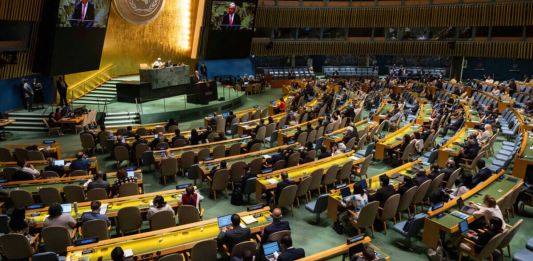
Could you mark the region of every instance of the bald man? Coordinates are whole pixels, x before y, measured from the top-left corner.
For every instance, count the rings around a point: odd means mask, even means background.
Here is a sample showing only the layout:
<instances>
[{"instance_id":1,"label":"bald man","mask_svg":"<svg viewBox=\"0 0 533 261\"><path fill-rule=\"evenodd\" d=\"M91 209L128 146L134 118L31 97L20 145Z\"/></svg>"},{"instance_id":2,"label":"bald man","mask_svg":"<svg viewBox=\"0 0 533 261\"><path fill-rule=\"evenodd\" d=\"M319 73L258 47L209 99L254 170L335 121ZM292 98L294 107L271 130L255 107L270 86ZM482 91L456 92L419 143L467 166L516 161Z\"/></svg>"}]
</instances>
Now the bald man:
<instances>
[{"instance_id":1,"label":"bald man","mask_svg":"<svg viewBox=\"0 0 533 261\"><path fill-rule=\"evenodd\" d=\"M262 243L266 243L270 235L276 232L287 230L291 230L290 227L289 223L290 222L281 220L282 216L282 212L280 208L275 208L272 213L273 223L267 226L266 226L263 232L262 239Z\"/></svg>"}]
</instances>

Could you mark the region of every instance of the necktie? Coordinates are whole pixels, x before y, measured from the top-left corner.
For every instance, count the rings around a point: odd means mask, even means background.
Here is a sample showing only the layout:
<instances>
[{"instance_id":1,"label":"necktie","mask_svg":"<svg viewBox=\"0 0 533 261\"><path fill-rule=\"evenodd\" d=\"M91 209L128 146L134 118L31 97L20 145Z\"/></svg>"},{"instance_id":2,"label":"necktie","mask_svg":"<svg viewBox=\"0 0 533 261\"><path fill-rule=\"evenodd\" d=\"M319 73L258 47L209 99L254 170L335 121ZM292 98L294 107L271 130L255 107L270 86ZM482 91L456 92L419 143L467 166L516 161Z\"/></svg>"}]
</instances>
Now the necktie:
<instances>
[{"instance_id":1,"label":"necktie","mask_svg":"<svg viewBox=\"0 0 533 261\"><path fill-rule=\"evenodd\" d=\"M233 20L233 15L230 15L230 26L232 26Z\"/></svg>"},{"instance_id":2,"label":"necktie","mask_svg":"<svg viewBox=\"0 0 533 261\"><path fill-rule=\"evenodd\" d=\"M85 17L86 13L86 8L85 7L87 6L82 4L82 15L81 20L83 21Z\"/></svg>"}]
</instances>

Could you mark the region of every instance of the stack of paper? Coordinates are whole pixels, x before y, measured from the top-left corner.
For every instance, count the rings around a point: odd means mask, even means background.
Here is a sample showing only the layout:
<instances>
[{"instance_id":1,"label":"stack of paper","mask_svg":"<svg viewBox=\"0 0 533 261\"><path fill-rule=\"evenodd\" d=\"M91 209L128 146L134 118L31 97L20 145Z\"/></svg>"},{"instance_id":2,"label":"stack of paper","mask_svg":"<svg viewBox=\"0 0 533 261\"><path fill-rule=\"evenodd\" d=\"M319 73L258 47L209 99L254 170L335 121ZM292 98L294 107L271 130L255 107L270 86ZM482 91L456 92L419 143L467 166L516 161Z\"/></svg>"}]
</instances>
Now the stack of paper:
<instances>
[{"instance_id":1,"label":"stack of paper","mask_svg":"<svg viewBox=\"0 0 533 261\"><path fill-rule=\"evenodd\" d=\"M277 184L278 182L275 178L271 178L266 181L269 182L271 184Z\"/></svg>"},{"instance_id":2,"label":"stack of paper","mask_svg":"<svg viewBox=\"0 0 533 261\"><path fill-rule=\"evenodd\" d=\"M249 224L257 222L257 221L256 217L255 219L253 215L247 215L249 216L242 217L242 221L247 225L249 225Z\"/></svg>"}]
</instances>

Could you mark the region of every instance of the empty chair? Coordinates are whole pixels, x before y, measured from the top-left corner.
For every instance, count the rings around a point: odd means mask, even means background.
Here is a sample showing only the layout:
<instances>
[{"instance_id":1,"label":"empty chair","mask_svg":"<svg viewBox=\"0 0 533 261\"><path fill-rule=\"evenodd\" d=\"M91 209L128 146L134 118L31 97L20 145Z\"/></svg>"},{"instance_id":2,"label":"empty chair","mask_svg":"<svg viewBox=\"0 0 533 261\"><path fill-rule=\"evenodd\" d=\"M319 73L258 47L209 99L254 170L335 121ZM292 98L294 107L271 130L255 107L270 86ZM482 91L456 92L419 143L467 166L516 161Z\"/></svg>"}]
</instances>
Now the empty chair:
<instances>
[{"instance_id":1,"label":"empty chair","mask_svg":"<svg viewBox=\"0 0 533 261\"><path fill-rule=\"evenodd\" d=\"M359 235L360 233L361 235L361 229L365 229L369 227L371 227L372 233L372 237L374 232L374 228L373 224L378 212L379 207L379 203L378 201L374 201L369 203L364 207L363 207L358 216L358 220L352 220L351 223L357 230ZM356 214L352 212L352 216ZM347 211L351 212L351 209Z\"/></svg>"},{"instance_id":2,"label":"empty chair","mask_svg":"<svg viewBox=\"0 0 533 261\"><path fill-rule=\"evenodd\" d=\"M329 194L323 194L318 197L315 201L310 202L306 204L305 208L312 213L316 213L316 218L315 222L318 224L320 221L320 214L326 210L328 205L328 200Z\"/></svg>"},{"instance_id":3,"label":"empty chair","mask_svg":"<svg viewBox=\"0 0 533 261\"><path fill-rule=\"evenodd\" d=\"M108 194L106 190L102 188L94 188L90 190L86 193L87 201L91 201L108 199Z\"/></svg>"},{"instance_id":4,"label":"empty chair","mask_svg":"<svg viewBox=\"0 0 533 261\"><path fill-rule=\"evenodd\" d=\"M232 164L230 168L230 180L232 184L232 189L235 185L236 184L240 184L240 183L242 180L242 178L245 174L246 163L242 161L240 161Z\"/></svg>"},{"instance_id":5,"label":"empty chair","mask_svg":"<svg viewBox=\"0 0 533 261\"><path fill-rule=\"evenodd\" d=\"M96 149L96 143L94 138L92 134L88 133L81 133L80 135L80 139L82 147L84 151L91 151Z\"/></svg>"},{"instance_id":6,"label":"empty chair","mask_svg":"<svg viewBox=\"0 0 533 261\"><path fill-rule=\"evenodd\" d=\"M27 153L27 157L29 161L45 160L44 154L40 151L28 151Z\"/></svg>"},{"instance_id":7,"label":"empty chair","mask_svg":"<svg viewBox=\"0 0 533 261\"><path fill-rule=\"evenodd\" d=\"M12 176L16 173L15 172L19 170L19 168L17 167L5 167L2 172L2 173L7 180L10 181L12 180Z\"/></svg>"},{"instance_id":8,"label":"empty chair","mask_svg":"<svg viewBox=\"0 0 533 261\"><path fill-rule=\"evenodd\" d=\"M225 157L226 149L225 145L217 145L213 150L213 158L215 158L216 159Z\"/></svg>"},{"instance_id":9,"label":"empty chair","mask_svg":"<svg viewBox=\"0 0 533 261\"><path fill-rule=\"evenodd\" d=\"M27 191L18 189L20 190L13 190L9 193L9 197L10 197L15 208L21 208L19 209L25 208L30 205L34 204L34 201L31 194Z\"/></svg>"},{"instance_id":10,"label":"empty chair","mask_svg":"<svg viewBox=\"0 0 533 261\"><path fill-rule=\"evenodd\" d=\"M91 238L96 237L99 241L107 239L110 239L108 227L110 225L104 220L98 219L94 219L92 220L86 221L82 223L81 229L81 233L84 239L85 238Z\"/></svg>"},{"instance_id":11,"label":"empty chair","mask_svg":"<svg viewBox=\"0 0 533 261\"><path fill-rule=\"evenodd\" d=\"M14 155L17 162L21 162L29 160L28 159L28 150L21 148L15 148L14 151Z\"/></svg>"},{"instance_id":12,"label":"empty chair","mask_svg":"<svg viewBox=\"0 0 533 261\"><path fill-rule=\"evenodd\" d=\"M142 143L135 145L135 160L137 161L137 165L140 166L141 166L141 162L143 155L146 151L149 151L149 147L148 144Z\"/></svg>"},{"instance_id":13,"label":"empty chair","mask_svg":"<svg viewBox=\"0 0 533 261\"><path fill-rule=\"evenodd\" d=\"M179 160L178 167L183 171L187 171L195 162L196 153L193 151L187 151L183 153L182 153L180 158Z\"/></svg>"},{"instance_id":14,"label":"empty chair","mask_svg":"<svg viewBox=\"0 0 533 261\"><path fill-rule=\"evenodd\" d=\"M166 158L161 160L160 171L161 176L163 180L163 184L167 185L166 184L166 181L167 177L174 177L175 179L178 169L178 162L176 158L172 157L168 158Z\"/></svg>"},{"instance_id":15,"label":"empty chair","mask_svg":"<svg viewBox=\"0 0 533 261\"><path fill-rule=\"evenodd\" d=\"M229 171L226 169L220 169L216 171L211 180L211 177L209 177L211 190L213 192L214 198L216 201L217 191L222 191L223 189L227 198L228 194L227 189L227 184L229 180Z\"/></svg>"},{"instance_id":16,"label":"empty chair","mask_svg":"<svg viewBox=\"0 0 533 261\"><path fill-rule=\"evenodd\" d=\"M40 175L43 179L54 178L58 178L59 176L59 174L57 172L53 171L42 171L44 172Z\"/></svg>"},{"instance_id":17,"label":"empty chair","mask_svg":"<svg viewBox=\"0 0 533 261\"><path fill-rule=\"evenodd\" d=\"M157 260L160 261L184 261L185 259L183 255L184 254L171 254L162 257Z\"/></svg>"},{"instance_id":18,"label":"empty chair","mask_svg":"<svg viewBox=\"0 0 533 261\"><path fill-rule=\"evenodd\" d=\"M352 161L348 161L343 165L338 173L337 180L342 183L342 182L346 180L350 183L350 179L352 167Z\"/></svg>"},{"instance_id":19,"label":"empty chair","mask_svg":"<svg viewBox=\"0 0 533 261\"><path fill-rule=\"evenodd\" d=\"M236 143L232 145L231 144L229 151L229 156L233 156L238 155L241 153L241 148L242 144L240 143Z\"/></svg>"},{"instance_id":20,"label":"empty chair","mask_svg":"<svg viewBox=\"0 0 533 261\"><path fill-rule=\"evenodd\" d=\"M278 199L278 202L276 202L276 206L282 208L290 208L292 216L293 215L294 215L293 211L293 207L296 196L297 190L297 186L295 185L290 185L284 188L283 188Z\"/></svg>"},{"instance_id":21,"label":"empty chair","mask_svg":"<svg viewBox=\"0 0 533 261\"><path fill-rule=\"evenodd\" d=\"M216 261L217 259L217 241L215 240L205 240L207 241L202 241L195 244L191 250L191 261Z\"/></svg>"},{"instance_id":22,"label":"empty chair","mask_svg":"<svg viewBox=\"0 0 533 261\"><path fill-rule=\"evenodd\" d=\"M416 209L417 205L421 204L424 200L428 190L429 190L431 184L431 180L427 180L424 182L418 187L413 199L412 204L412 205L414 209L414 213L416 213Z\"/></svg>"},{"instance_id":23,"label":"empty chair","mask_svg":"<svg viewBox=\"0 0 533 261\"><path fill-rule=\"evenodd\" d=\"M198 161L203 161L210 160L211 156L210 153L211 155L210 149L206 148L199 150L197 156Z\"/></svg>"},{"instance_id":24,"label":"empty chair","mask_svg":"<svg viewBox=\"0 0 533 261\"><path fill-rule=\"evenodd\" d=\"M179 223L178 223L180 226L183 225L200 221L201 219L200 213L196 207L188 205L182 205L178 207L177 212L178 219Z\"/></svg>"},{"instance_id":25,"label":"empty chair","mask_svg":"<svg viewBox=\"0 0 533 261\"><path fill-rule=\"evenodd\" d=\"M251 149L247 152L253 152L260 151L262 148L263 144L261 143L255 143L249 148Z\"/></svg>"},{"instance_id":26,"label":"empty chair","mask_svg":"<svg viewBox=\"0 0 533 261\"><path fill-rule=\"evenodd\" d=\"M458 178L461 171L461 168L457 168L459 169L454 170L450 176L449 177L447 181L446 186L447 189L451 189L455 183L455 182Z\"/></svg>"},{"instance_id":27,"label":"empty chair","mask_svg":"<svg viewBox=\"0 0 533 261\"><path fill-rule=\"evenodd\" d=\"M6 148L0 147L0 162L8 162L13 160L13 158L10 151Z\"/></svg>"},{"instance_id":28,"label":"empty chair","mask_svg":"<svg viewBox=\"0 0 533 261\"><path fill-rule=\"evenodd\" d=\"M314 170L311 174L311 181L309 189L310 193L311 192L315 190L318 190L318 194L320 194L320 190L322 183L323 170L324 171L322 168Z\"/></svg>"},{"instance_id":29,"label":"empty chair","mask_svg":"<svg viewBox=\"0 0 533 261\"><path fill-rule=\"evenodd\" d=\"M371 155L367 155L364 160L360 167L355 173L360 179L364 179L363 178L364 175L365 179L368 179L368 174L367 174L370 163L373 157L373 154L369 154Z\"/></svg>"},{"instance_id":30,"label":"empty chair","mask_svg":"<svg viewBox=\"0 0 533 261\"><path fill-rule=\"evenodd\" d=\"M119 197L123 197L127 196L138 195L139 193L139 191L137 183L129 182L125 183L124 183L119 186L119 192L118 190L119 196Z\"/></svg>"},{"instance_id":31,"label":"empty chair","mask_svg":"<svg viewBox=\"0 0 533 261\"><path fill-rule=\"evenodd\" d=\"M47 204L45 205L50 205L53 203L60 203L62 202L62 198L60 194L59 190L53 187L45 187L40 189L38 193L42 203Z\"/></svg>"},{"instance_id":32,"label":"empty chair","mask_svg":"<svg viewBox=\"0 0 533 261\"><path fill-rule=\"evenodd\" d=\"M408 217L412 216L411 215L410 211L410 207L413 201L414 196L419 187L415 186L414 186L410 188L401 196L399 205L397 210L399 219L400 221L402 216L403 211L407 210L408 212Z\"/></svg>"},{"instance_id":33,"label":"empty chair","mask_svg":"<svg viewBox=\"0 0 533 261\"><path fill-rule=\"evenodd\" d=\"M382 209L380 208L381 212L378 216L378 219L383 222L384 228L384 232L386 235L387 227L387 221L391 219L393 219L396 224L396 220L395 216L398 209L399 204L400 200L400 194L395 194L391 196L385 201L384 207Z\"/></svg>"},{"instance_id":34,"label":"empty chair","mask_svg":"<svg viewBox=\"0 0 533 261\"><path fill-rule=\"evenodd\" d=\"M84 202L85 200L85 194L82 186L77 185L67 185L63 187L63 191L65 195L65 198L66 202L70 203L77 202Z\"/></svg>"},{"instance_id":35,"label":"empty chair","mask_svg":"<svg viewBox=\"0 0 533 261\"><path fill-rule=\"evenodd\" d=\"M69 173L70 178L71 177L87 176L88 174L86 170L75 170Z\"/></svg>"},{"instance_id":36,"label":"empty chair","mask_svg":"<svg viewBox=\"0 0 533 261\"><path fill-rule=\"evenodd\" d=\"M130 154L128 148L124 146L122 146L118 145L120 146L115 146L113 150L113 154L116 161L120 162L129 160L129 159Z\"/></svg>"},{"instance_id":37,"label":"empty chair","mask_svg":"<svg viewBox=\"0 0 533 261\"><path fill-rule=\"evenodd\" d=\"M141 213L138 207L131 206L129 207L122 208L118 211L117 220L117 230L123 237L125 233L132 232L139 232L142 224L142 220Z\"/></svg>"},{"instance_id":38,"label":"empty chair","mask_svg":"<svg viewBox=\"0 0 533 261\"><path fill-rule=\"evenodd\" d=\"M446 174L442 173L435 178L431 181L430 187L427 192L426 197L430 197L429 196L434 194L435 193L439 190L440 186L443 181L445 175Z\"/></svg>"},{"instance_id":39,"label":"empty chair","mask_svg":"<svg viewBox=\"0 0 533 261\"><path fill-rule=\"evenodd\" d=\"M253 178L249 178L246 180L244 188L242 193L246 196L247 200L246 202L250 203L250 194L255 193L256 185L256 179L254 176Z\"/></svg>"},{"instance_id":40,"label":"empty chair","mask_svg":"<svg viewBox=\"0 0 533 261\"><path fill-rule=\"evenodd\" d=\"M57 226L51 226L43 228L42 233L42 238L45 244L44 249L47 251L54 252L61 255L66 253L67 247L71 245L72 242L68 231L66 228Z\"/></svg>"},{"instance_id":41,"label":"empty chair","mask_svg":"<svg viewBox=\"0 0 533 261\"><path fill-rule=\"evenodd\" d=\"M4 235L0 236L0 246L2 249L2 256L7 258L9 260L14 260L29 259L31 256L33 251L28 239L22 234L9 233Z\"/></svg>"},{"instance_id":42,"label":"empty chair","mask_svg":"<svg viewBox=\"0 0 533 261\"><path fill-rule=\"evenodd\" d=\"M339 169L338 165L332 165L326 172L322 181L322 185L327 193L328 186L331 185L335 184L338 171L339 171Z\"/></svg>"},{"instance_id":43,"label":"empty chair","mask_svg":"<svg viewBox=\"0 0 533 261\"><path fill-rule=\"evenodd\" d=\"M298 185L298 188L296 196L297 206L299 207L300 205L299 198L305 196L306 202L309 202L310 198L309 193L309 188L311 184L312 178L310 177L306 177L302 179Z\"/></svg>"},{"instance_id":44,"label":"empty chair","mask_svg":"<svg viewBox=\"0 0 533 261\"><path fill-rule=\"evenodd\" d=\"M166 228L173 227L176 225L174 213L169 211L162 211L155 213L150 219L150 228L152 231Z\"/></svg>"},{"instance_id":45,"label":"empty chair","mask_svg":"<svg viewBox=\"0 0 533 261\"><path fill-rule=\"evenodd\" d=\"M297 142L302 145L304 145L305 144L307 140L308 134L307 132L302 132L298 135L297 140Z\"/></svg>"},{"instance_id":46,"label":"empty chair","mask_svg":"<svg viewBox=\"0 0 533 261\"><path fill-rule=\"evenodd\" d=\"M257 131L255 138L260 141L265 141L267 126L261 126Z\"/></svg>"},{"instance_id":47,"label":"empty chair","mask_svg":"<svg viewBox=\"0 0 533 261\"><path fill-rule=\"evenodd\" d=\"M255 255L257 250L257 244L255 241L251 240L247 241L241 242L234 246L231 252L231 257L242 257L245 251L249 251L253 254L251 255Z\"/></svg>"},{"instance_id":48,"label":"empty chair","mask_svg":"<svg viewBox=\"0 0 533 261\"><path fill-rule=\"evenodd\" d=\"M250 167L250 172L253 174L257 174L261 172L263 162L263 158L254 158L248 165L249 169Z\"/></svg>"}]
</instances>

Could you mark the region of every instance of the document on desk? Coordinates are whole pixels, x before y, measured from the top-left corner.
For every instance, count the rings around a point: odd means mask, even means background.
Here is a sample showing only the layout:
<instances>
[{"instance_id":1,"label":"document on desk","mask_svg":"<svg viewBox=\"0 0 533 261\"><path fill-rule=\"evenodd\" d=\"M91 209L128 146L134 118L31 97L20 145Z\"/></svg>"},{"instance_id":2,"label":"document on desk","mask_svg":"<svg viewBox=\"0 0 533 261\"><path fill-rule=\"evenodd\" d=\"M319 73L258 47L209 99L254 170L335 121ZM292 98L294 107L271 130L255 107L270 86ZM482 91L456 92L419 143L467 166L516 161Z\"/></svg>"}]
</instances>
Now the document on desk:
<instances>
[{"instance_id":1,"label":"document on desk","mask_svg":"<svg viewBox=\"0 0 533 261\"><path fill-rule=\"evenodd\" d=\"M271 179L267 179L267 182L270 184L276 184L279 182L274 178L269 178Z\"/></svg>"},{"instance_id":2,"label":"document on desk","mask_svg":"<svg viewBox=\"0 0 533 261\"><path fill-rule=\"evenodd\" d=\"M107 211L108 205L109 204L102 204L100 208L100 213L101 215L105 215Z\"/></svg>"},{"instance_id":3,"label":"document on desk","mask_svg":"<svg viewBox=\"0 0 533 261\"><path fill-rule=\"evenodd\" d=\"M253 215L250 215L242 217L243 222L247 225L257 222L257 220Z\"/></svg>"}]
</instances>

